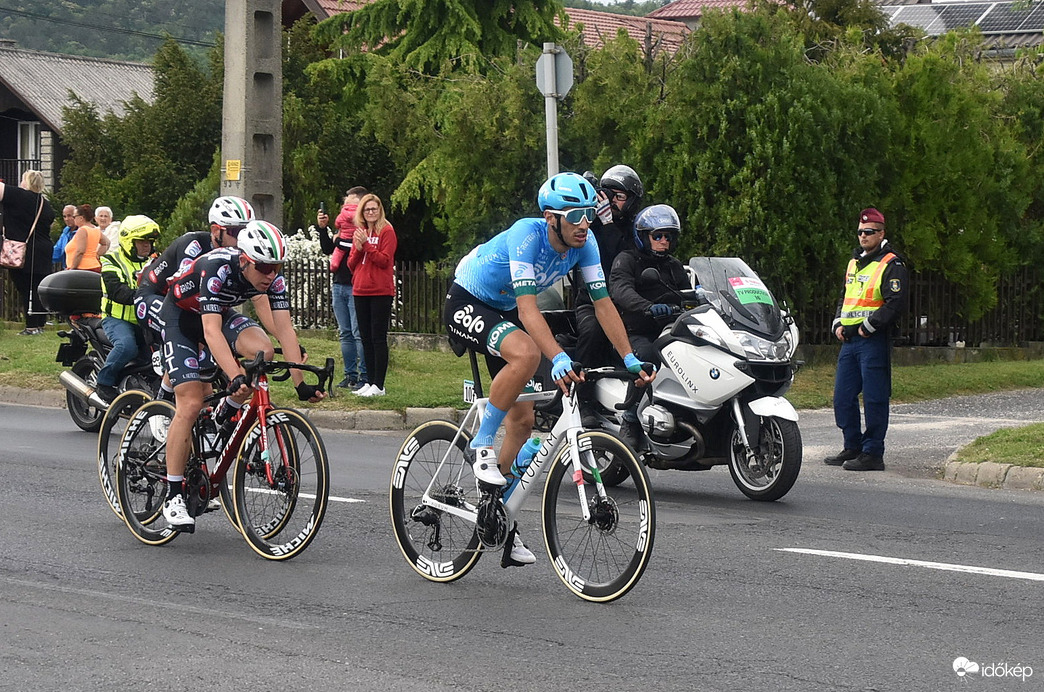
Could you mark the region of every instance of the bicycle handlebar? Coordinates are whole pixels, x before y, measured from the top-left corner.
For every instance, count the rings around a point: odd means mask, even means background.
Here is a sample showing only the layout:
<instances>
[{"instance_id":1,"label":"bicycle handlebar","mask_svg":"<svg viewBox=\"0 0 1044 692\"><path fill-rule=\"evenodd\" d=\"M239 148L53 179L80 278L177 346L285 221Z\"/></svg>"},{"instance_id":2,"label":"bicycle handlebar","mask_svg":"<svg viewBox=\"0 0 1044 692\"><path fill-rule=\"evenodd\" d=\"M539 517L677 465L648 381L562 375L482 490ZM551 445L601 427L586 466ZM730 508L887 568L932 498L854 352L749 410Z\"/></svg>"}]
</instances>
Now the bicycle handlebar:
<instances>
[{"instance_id":1,"label":"bicycle handlebar","mask_svg":"<svg viewBox=\"0 0 1044 692\"><path fill-rule=\"evenodd\" d=\"M324 391L329 391L329 387L332 383L335 366L334 358L327 358L324 367L286 361L265 361L263 353L259 352L253 359L241 361L247 376L248 381L255 382L258 375L263 372L270 375L270 379L277 381L283 381L290 377L291 370L296 370L309 372L318 376L318 387ZM233 393L226 389L220 396L225 396Z\"/></svg>"}]
</instances>

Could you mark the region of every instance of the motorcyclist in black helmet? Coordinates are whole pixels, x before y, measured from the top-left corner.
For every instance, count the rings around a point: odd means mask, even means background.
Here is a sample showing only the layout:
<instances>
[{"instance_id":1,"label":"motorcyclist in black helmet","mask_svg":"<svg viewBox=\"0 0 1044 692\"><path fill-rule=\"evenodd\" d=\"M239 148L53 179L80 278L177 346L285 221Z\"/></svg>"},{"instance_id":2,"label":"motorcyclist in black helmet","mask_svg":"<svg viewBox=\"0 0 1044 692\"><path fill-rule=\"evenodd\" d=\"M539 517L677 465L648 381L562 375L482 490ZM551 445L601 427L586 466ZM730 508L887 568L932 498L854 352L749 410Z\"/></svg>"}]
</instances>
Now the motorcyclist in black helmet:
<instances>
[{"instance_id":1,"label":"motorcyclist in black helmet","mask_svg":"<svg viewBox=\"0 0 1044 692\"><path fill-rule=\"evenodd\" d=\"M661 360L653 343L681 301L678 292L691 288L690 279L682 263L671 254L677 249L681 230L679 217L671 206L657 203L640 211L634 221L631 248L617 256L609 275L609 291L626 327L631 347L639 360L660 365ZM636 406L624 412L620 436L634 448L640 438ZM659 281L643 280L642 273L648 268L655 268L659 274Z\"/></svg>"},{"instance_id":2,"label":"motorcyclist in black helmet","mask_svg":"<svg viewBox=\"0 0 1044 692\"><path fill-rule=\"evenodd\" d=\"M590 227L598 243L601 263L604 275L608 278L615 259L623 251L632 246L634 216L640 206L644 191L643 184L635 171L627 165L614 165L605 171L598 182L596 218ZM584 282L575 278L572 283L577 334L577 341L572 353L574 360L590 367L595 367L612 364L614 355L611 345L597 321L591 300L587 293ZM582 398L581 413L590 425L596 420Z\"/></svg>"}]
</instances>

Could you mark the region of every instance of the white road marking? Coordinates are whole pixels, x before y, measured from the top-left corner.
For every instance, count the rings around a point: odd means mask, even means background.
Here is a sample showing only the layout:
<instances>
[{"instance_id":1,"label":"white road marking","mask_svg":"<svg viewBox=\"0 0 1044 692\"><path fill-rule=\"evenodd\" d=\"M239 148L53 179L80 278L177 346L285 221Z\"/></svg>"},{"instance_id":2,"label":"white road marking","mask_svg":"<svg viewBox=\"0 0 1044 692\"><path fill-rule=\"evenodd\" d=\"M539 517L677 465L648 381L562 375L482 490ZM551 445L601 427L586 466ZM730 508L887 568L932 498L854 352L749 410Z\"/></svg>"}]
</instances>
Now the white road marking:
<instances>
[{"instance_id":1,"label":"white road marking","mask_svg":"<svg viewBox=\"0 0 1044 692\"><path fill-rule=\"evenodd\" d=\"M331 502L356 503L363 503L366 501L361 499L348 498L337 496L329 496L328 500ZM273 494L279 494L280 491L270 489L258 488L248 488L249 492ZM298 496L310 499L315 499L316 495L307 493L302 493Z\"/></svg>"},{"instance_id":2,"label":"white road marking","mask_svg":"<svg viewBox=\"0 0 1044 692\"><path fill-rule=\"evenodd\" d=\"M823 556L900 565L914 566L947 571L952 571L1037 581L1044 581L1044 574L990 568L974 566L916 560L836 551L794 548L776 548L777 551Z\"/></svg>"}]
</instances>

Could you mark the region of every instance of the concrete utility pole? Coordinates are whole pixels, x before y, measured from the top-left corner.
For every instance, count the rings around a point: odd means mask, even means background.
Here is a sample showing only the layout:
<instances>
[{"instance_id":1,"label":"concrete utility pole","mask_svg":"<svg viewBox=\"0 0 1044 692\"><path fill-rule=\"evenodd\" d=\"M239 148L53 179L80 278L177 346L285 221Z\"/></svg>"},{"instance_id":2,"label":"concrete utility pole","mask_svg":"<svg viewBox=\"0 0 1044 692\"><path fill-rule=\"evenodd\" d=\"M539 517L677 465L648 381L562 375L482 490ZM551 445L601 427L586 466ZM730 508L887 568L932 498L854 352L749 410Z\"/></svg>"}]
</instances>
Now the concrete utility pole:
<instances>
[{"instance_id":1,"label":"concrete utility pole","mask_svg":"<svg viewBox=\"0 0 1044 692\"><path fill-rule=\"evenodd\" d=\"M226 0L225 27L221 194L241 196L251 202L260 218L283 228L281 109L282 76L281 71L281 0Z\"/></svg>"}]
</instances>

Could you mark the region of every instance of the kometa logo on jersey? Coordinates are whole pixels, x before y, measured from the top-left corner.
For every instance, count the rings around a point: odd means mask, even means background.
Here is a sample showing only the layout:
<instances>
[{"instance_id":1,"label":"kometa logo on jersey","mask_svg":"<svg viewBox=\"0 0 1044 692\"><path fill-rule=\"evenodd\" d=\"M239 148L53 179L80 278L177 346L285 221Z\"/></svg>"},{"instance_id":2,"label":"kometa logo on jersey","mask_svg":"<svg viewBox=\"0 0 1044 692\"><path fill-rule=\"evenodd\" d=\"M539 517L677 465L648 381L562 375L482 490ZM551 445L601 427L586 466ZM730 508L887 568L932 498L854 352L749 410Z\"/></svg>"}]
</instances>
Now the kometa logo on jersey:
<instances>
[{"instance_id":1,"label":"kometa logo on jersey","mask_svg":"<svg viewBox=\"0 0 1044 692\"><path fill-rule=\"evenodd\" d=\"M220 293L223 287L223 282L217 277L213 277L207 281L207 289L211 294L216 295Z\"/></svg>"},{"instance_id":2,"label":"kometa logo on jersey","mask_svg":"<svg viewBox=\"0 0 1044 692\"><path fill-rule=\"evenodd\" d=\"M138 320L143 321L145 320L147 313L147 306L143 301L137 304L135 313Z\"/></svg>"},{"instance_id":3,"label":"kometa logo on jersey","mask_svg":"<svg viewBox=\"0 0 1044 692\"><path fill-rule=\"evenodd\" d=\"M286 292L286 283L285 279L282 275L278 275L271 285L270 284L269 292L278 294Z\"/></svg>"}]
</instances>

